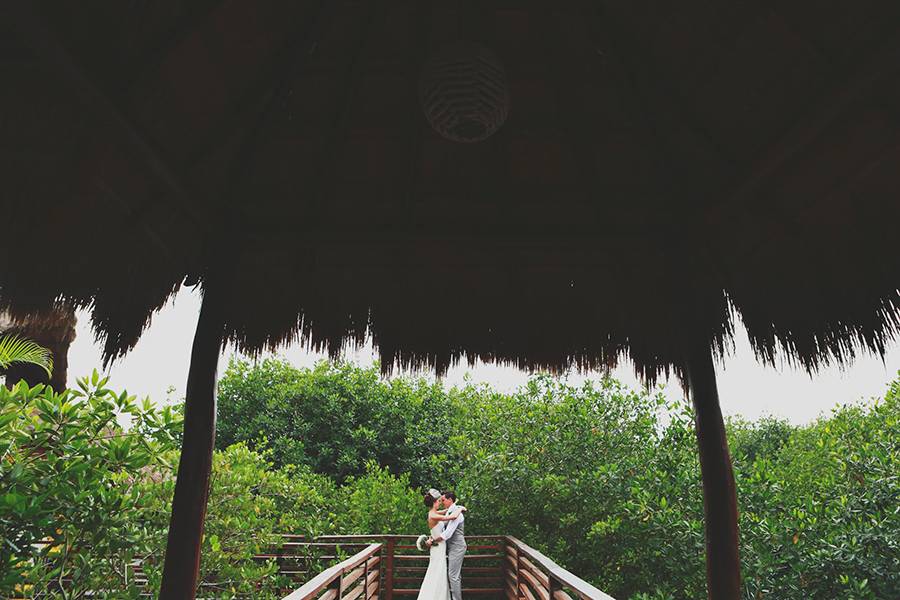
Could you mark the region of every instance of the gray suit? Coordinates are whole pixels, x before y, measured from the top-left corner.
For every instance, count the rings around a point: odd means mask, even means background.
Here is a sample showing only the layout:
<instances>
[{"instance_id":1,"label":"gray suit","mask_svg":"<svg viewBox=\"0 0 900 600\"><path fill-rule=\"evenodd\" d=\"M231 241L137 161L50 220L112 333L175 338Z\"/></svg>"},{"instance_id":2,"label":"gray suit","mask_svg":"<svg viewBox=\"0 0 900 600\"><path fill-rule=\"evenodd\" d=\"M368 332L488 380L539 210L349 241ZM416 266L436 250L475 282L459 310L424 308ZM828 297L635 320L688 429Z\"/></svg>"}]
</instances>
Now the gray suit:
<instances>
[{"instance_id":1,"label":"gray suit","mask_svg":"<svg viewBox=\"0 0 900 600\"><path fill-rule=\"evenodd\" d=\"M449 521L442 537L446 540L448 561L448 576L452 600L462 600L462 587L461 570L463 565L463 561L467 548L464 532L465 527L464 522L465 518L464 515L453 521ZM452 514L459 508L454 505L454 510L447 514Z\"/></svg>"}]
</instances>

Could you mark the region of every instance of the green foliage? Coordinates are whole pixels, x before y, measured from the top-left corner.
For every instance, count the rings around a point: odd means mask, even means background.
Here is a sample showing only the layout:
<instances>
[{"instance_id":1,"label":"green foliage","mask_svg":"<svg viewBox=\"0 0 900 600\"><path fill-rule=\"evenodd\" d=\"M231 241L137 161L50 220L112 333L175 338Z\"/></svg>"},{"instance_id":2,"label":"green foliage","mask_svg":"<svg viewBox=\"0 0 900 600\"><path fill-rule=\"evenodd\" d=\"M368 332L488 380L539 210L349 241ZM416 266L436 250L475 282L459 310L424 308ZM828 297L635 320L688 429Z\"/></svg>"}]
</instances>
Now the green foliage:
<instances>
[{"instance_id":1,"label":"green foliage","mask_svg":"<svg viewBox=\"0 0 900 600\"><path fill-rule=\"evenodd\" d=\"M685 404L665 406L661 396L630 391L610 379L575 387L548 376L536 376L518 392L505 396L480 385L448 390L423 380L382 380L377 370L326 364L302 371L275 360L258 364L233 362L222 382L220 449L215 454L201 570L202 596L220 598L279 598L283 592L273 564L252 558L278 545L278 534L418 533L426 529L420 491L426 486L453 487L470 510L466 517L468 533L508 533L523 539L618 599L683 600L705 597L702 494L691 412ZM66 580L67 597L136 597L134 562L139 561L153 594L158 588L181 425L180 411L113 393L97 375L62 395L43 386L0 389L0 596L58 597L59 581ZM875 406L845 406L809 426L796 427L775 419L728 423L739 496L745 598L884 600L900 596L900 379Z\"/></svg>"},{"instance_id":2,"label":"green foliage","mask_svg":"<svg viewBox=\"0 0 900 600\"><path fill-rule=\"evenodd\" d=\"M777 454L769 458L738 456L738 486L742 509L743 558L747 591L750 598L777 593L786 598L837 597L859 600L900 598L900 417L900 380L894 382L883 400L870 409L847 405L809 427L796 429Z\"/></svg>"},{"instance_id":3,"label":"green foliage","mask_svg":"<svg viewBox=\"0 0 900 600\"><path fill-rule=\"evenodd\" d=\"M690 406L664 406L661 397L629 391L610 379L576 388L546 376L536 376L520 391L509 396L474 386L449 390L419 381L381 381L376 370L324 364L312 370L297 370L275 360L256 366L234 362L227 376L232 395L247 406L256 392L241 382L261 380L292 389L278 400L290 404L291 426L286 417L265 415L265 405L259 403L249 438L287 434L295 445L302 441L306 411L310 411L319 430L314 447L355 457L340 467L308 457L309 445L293 459L337 478L365 472L365 460L376 459L384 469L347 482L367 481L359 492L340 500L358 528L339 518L336 531L422 531L424 527L413 496L392 478L392 486L379 483L389 467L394 473L408 473L413 488L453 486L472 510L467 516L468 532L514 534L617 598L687 600L706 596L702 492ZM808 599L819 598L887 599L900 597L900 430L900 382L895 382L883 401L870 408L844 407L808 427L795 427L777 419L728 423L741 511L742 559L746 598ZM351 433L360 427L379 431L383 425L387 436L374 444ZM342 391L324 396L322 389L349 390L345 406ZM223 410L244 416L223 398ZM390 447L403 438L402 447Z\"/></svg>"},{"instance_id":4,"label":"green foliage","mask_svg":"<svg viewBox=\"0 0 900 600\"><path fill-rule=\"evenodd\" d=\"M5 490L0 498L0 596L83 598L89 595L114 598L135 598L142 592L134 566L139 563L152 591L158 590L172 495L181 421L180 411L167 407L161 409L107 389L108 381L97 374L78 382L79 389L57 394L47 386L28 387L24 382L9 390L0 386L0 489ZM276 565L253 560L252 556L281 543L276 534L287 531L315 536L333 530L335 486L328 478L295 468L274 470L267 457L239 444L215 453L201 569L200 589L206 597L279 598L285 582L274 576Z\"/></svg>"},{"instance_id":5,"label":"green foliage","mask_svg":"<svg viewBox=\"0 0 900 600\"><path fill-rule=\"evenodd\" d=\"M139 490L130 483L143 471L166 467L159 452L168 445L179 422L171 409L156 410L147 402L140 404L125 393L116 394L106 388L107 382L95 372L91 378L78 381L78 389L57 394L49 386L18 384L10 391L0 385L0 489L5 490L0 501L0 531L3 541L0 551L0 595L24 581L35 590L53 591L62 580L70 580L71 598L83 597L85 590L116 590L117 597L135 592L127 567L140 554L150 552L141 522L128 510L142 501ZM117 422L119 417L131 419L131 428L127 431Z\"/></svg>"},{"instance_id":6,"label":"green foliage","mask_svg":"<svg viewBox=\"0 0 900 600\"><path fill-rule=\"evenodd\" d=\"M159 590L182 423L180 407L157 408L148 400L138 402L126 393L116 394L107 388L108 380L96 374L78 381L78 389L57 394L47 386L28 387L23 381L10 391L0 385L0 590L0 597L75 598L93 597L132 598ZM254 556L279 549L281 532L312 536L338 531L367 532L379 525L384 530L411 530L422 517L417 494L410 490L408 477L395 477L374 462L340 489L330 477L314 473L306 466L274 467L270 450L253 451L241 442L215 452L202 553L199 593L202 597L280 599L291 583L277 576L275 563L255 560ZM143 575L148 586L137 585Z\"/></svg>"},{"instance_id":7,"label":"green foliage","mask_svg":"<svg viewBox=\"0 0 900 600\"><path fill-rule=\"evenodd\" d=\"M47 349L34 342L15 335L0 335L0 370L6 370L14 363L24 363L36 365L44 369L48 376L52 373L53 366L52 353Z\"/></svg>"},{"instance_id":8,"label":"green foliage","mask_svg":"<svg viewBox=\"0 0 900 600\"><path fill-rule=\"evenodd\" d=\"M408 473L395 478L386 468L381 468L375 462L370 462L364 475L349 478L341 490L339 498L341 518L338 523L338 531L347 534L384 534L400 532L414 532L421 529L426 510L422 502L422 495L410 489Z\"/></svg>"},{"instance_id":9,"label":"green foliage","mask_svg":"<svg viewBox=\"0 0 900 600\"><path fill-rule=\"evenodd\" d=\"M334 493L332 484L325 478L294 469L275 471L265 455L251 451L243 444L235 444L224 450L215 452L202 551L200 585L203 596L219 598L277 598L287 582L276 576L277 566L274 561L260 562L252 557L280 547L282 531L315 536L332 529L330 507ZM145 479L139 486L142 498L141 505L135 507L143 516L153 539L150 547L160 550L164 548L172 496L174 491L174 480L170 473L166 477ZM144 569L153 590L158 590L161 579L162 554L158 551L144 558ZM170 457L174 463L177 455L173 452Z\"/></svg>"},{"instance_id":10,"label":"green foliage","mask_svg":"<svg viewBox=\"0 0 900 600\"><path fill-rule=\"evenodd\" d=\"M450 425L445 392L441 386L422 381L382 380L377 369L361 369L348 364L319 363L313 370L299 370L282 361L269 359L255 365L247 361L233 360L219 383L218 443L223 447L242 440L254 448L268 448L276 467L288 464L309 466L315 471L342 481L348 476L365 474L367 463L373 461L396 472L410 472L412 484L421 485L434 474L420 462L423 446L446 440Z\"/></svg>"}]
</instances>

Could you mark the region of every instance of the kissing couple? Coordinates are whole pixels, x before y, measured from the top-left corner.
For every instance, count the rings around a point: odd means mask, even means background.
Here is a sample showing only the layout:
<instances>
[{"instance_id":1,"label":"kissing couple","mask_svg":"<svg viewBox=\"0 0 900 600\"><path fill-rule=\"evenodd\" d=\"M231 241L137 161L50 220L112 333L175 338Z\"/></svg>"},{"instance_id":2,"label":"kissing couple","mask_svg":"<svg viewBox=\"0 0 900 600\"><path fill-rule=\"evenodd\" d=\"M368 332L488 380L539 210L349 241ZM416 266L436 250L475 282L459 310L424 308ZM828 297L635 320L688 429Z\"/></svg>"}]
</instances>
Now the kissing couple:
<instances>
[{"instance_id":1,"label":"kissing couple","mask_svg":"<svg viewBox=\"0 0 900 600\"><path fill-rule=\"evenodd\" d=\"M440 492L431 488L424 496L424 503L428 511L427 520L431 535L423 542L430 550L429 564L418 595L419 600L462 600L461 570L467 547L464 534L464 526L466 507L456 504L456 494L451 491Z\"/></svg>"}]
</instances>

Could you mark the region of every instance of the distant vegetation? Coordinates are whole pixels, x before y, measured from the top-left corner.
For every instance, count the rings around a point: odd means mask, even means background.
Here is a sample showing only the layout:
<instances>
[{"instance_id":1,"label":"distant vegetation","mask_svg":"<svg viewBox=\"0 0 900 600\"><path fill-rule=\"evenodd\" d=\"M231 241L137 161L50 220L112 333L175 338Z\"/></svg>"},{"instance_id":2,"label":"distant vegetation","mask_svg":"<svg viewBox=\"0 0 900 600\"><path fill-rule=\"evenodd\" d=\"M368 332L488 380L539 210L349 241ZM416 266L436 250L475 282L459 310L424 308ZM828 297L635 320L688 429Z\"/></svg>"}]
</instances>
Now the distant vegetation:
<instances>
[{"instance_id":1,"label":"distant vegetation","mask_svg":"<svg viewBox=\"0 0 900 600\"><path fill-rule=\"evenodd\" d=\"M274 564L255 563L250 556L277 541L275 533L410 533L424 530L419 490L429 486L453 486L469 508L467 533L513 533L620 600L704 598L702 499L690 411L683 405L665 407L662 397L628 390L610 379L576 388L547 376L535 376L518 392L508 396L478 385L453 390L425 380L381 379L377 370L327 363L302 371L278 360L231 363L220 384L220 423L202 566L204 597L278 598ZM80 390L58 395L45 388L0 390L0 534L0 596L53 597L54 582L66 579L73 599L88 590L109 590L108 598L137 597L134 573L125 566L140 557L151 589L157 588L181 419L177 409L161 409L109 391L105 380L82 380ZM845 407L807 427L796 427L775 419L729 423L741 509L742 549L746 599L835 598L865 600L900 599L900 379L874 407ZM124 430L114 415L125 411L135 424Z\"/></svg>"}]
</instances>

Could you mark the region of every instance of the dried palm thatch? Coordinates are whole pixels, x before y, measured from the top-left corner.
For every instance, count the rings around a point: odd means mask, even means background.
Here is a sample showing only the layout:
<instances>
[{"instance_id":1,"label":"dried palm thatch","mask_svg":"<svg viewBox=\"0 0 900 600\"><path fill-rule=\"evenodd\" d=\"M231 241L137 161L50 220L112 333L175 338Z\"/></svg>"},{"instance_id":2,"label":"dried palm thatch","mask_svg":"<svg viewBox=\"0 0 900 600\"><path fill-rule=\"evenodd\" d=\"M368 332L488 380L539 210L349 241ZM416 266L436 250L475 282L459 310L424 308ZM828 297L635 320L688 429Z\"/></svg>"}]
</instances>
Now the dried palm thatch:
<instances>
[{"instance_id":1,"label":"dried palm thatch","mask_svg":"<svg viewBox=\"0 0 900 600\"><path fill-rule=\"evenodd\" d=\"M897 331L898 270L891 226L897 213L896 17L893 3L879 3L858 31L840 29L837 13L812 26L788 8L775 17L736 7L671 15L629 7L600 9L583 2L471 7L468 12L410 3L359 6L263 3L252 22L236 7L208 2L189 9L155 3L146 15L102 2L94 12L47 7L45 38L10 30L4 41L3 131L4 209L3 304L20 311L38 308L61 296L91 309L109 358L133 346L151 316L188 276L202 278L216 258L238 265L229 285L228 336L248 352L302 337L332 351L371 328L389 368L396 361L444 367L462 353L540 368L606 365L628 351L647 377L678 363L687 330L720 345L730 332L727 303L733 301L761 358L771 360L778 350L808 366L851 358L860 346L878 352ZM426 56L459 36L460 28L501 55L507 67L513 109L506 127L481 145L458 145L439 138L422 118L416 87ZM33 239L39 231L44 250L23 259L10 250ZM691 23L692 42L674 36ZM45 260L60 246L67 260Z\"/></svg>"},{"instance_id":2,"label":"dried palm thatch","mask_svg":"<svg viewBox=\"0 0 900 600\"><path fill-rule=\"evenodd\" d=\"M895 243L900 206L900 4L885 0L856 5L798 0L766 7L743 3L618 1L346 2L262 0L254 3L162 1L136 6L110 1L91 5L9 3L10 19L0 19L2 63L0 159L4 186L0 243L0 303L20 313L38 309L60 298L88 308L109 359L133 347L152 315L185 280L200 281L216 303L200 327L251 352L301 338L333 352L371 331L386 366L414 364L444 369L461 355L548 369L607 366L628 353L648 380L670 368L697 381L698 364L687 357L723 348L730 338L732 304L763 361L781 354L810 368L851 359L861 348L880 353L899 330L900 255ZM458 144L438 136L424 119L418 89L426 57L460 39L477 41L502 60L509 92L509 116L495 135L480 143ZM37 236L44 242L25 258L14 253ZM710 580L719 598L735 590Z\"/></svg>"}]
</instances>

